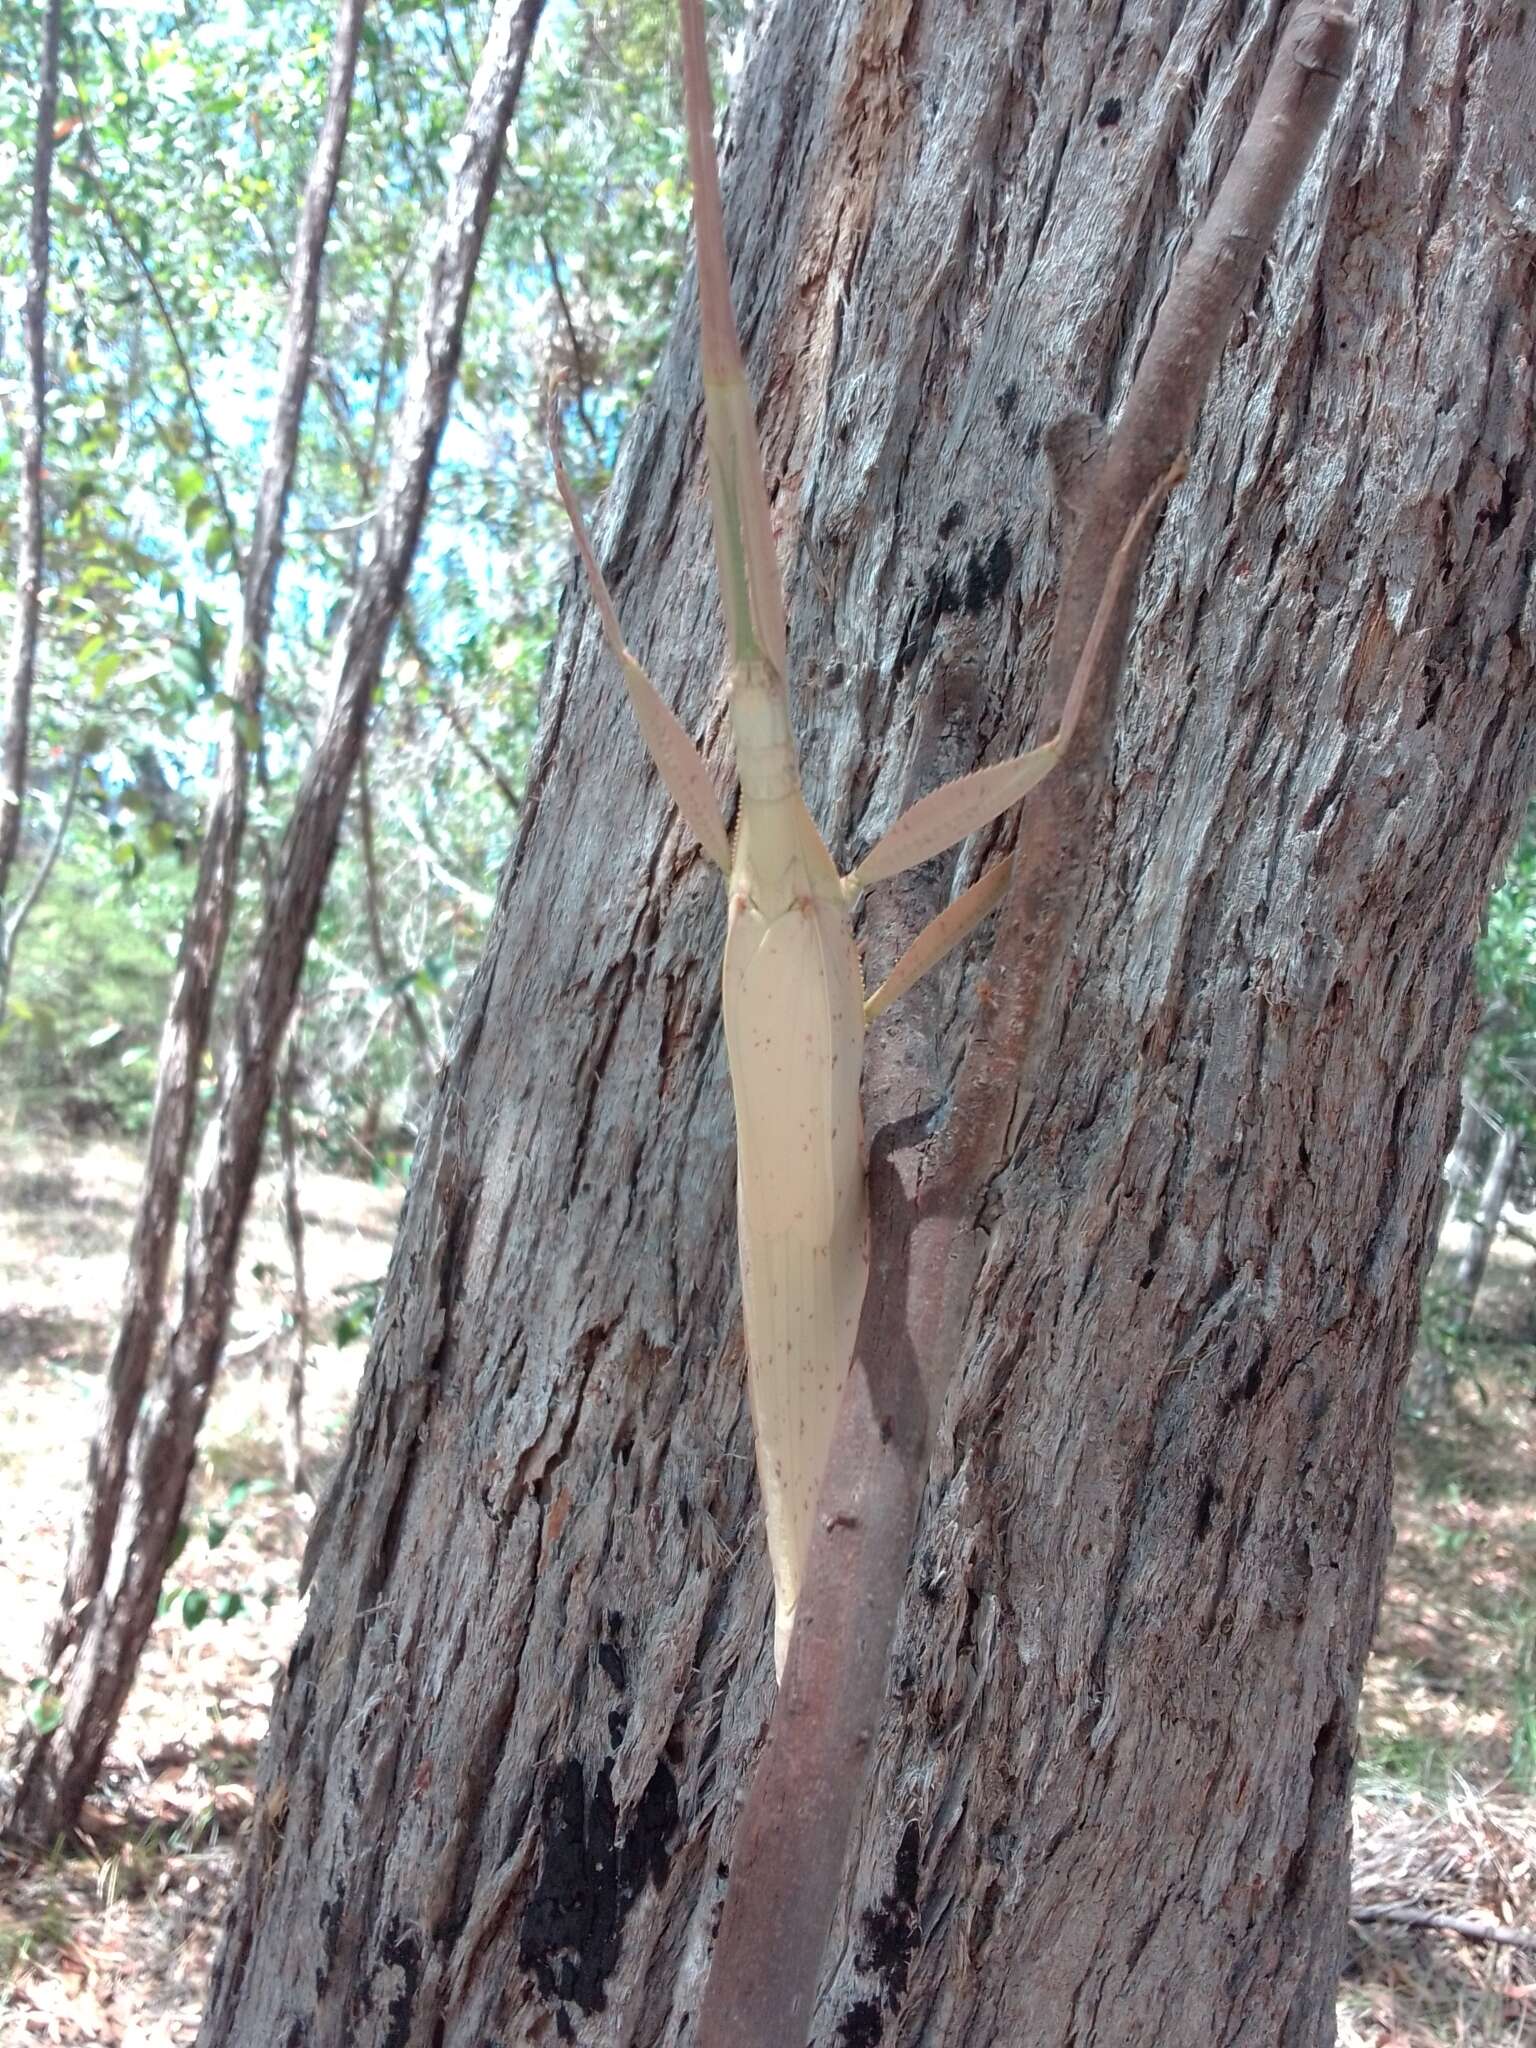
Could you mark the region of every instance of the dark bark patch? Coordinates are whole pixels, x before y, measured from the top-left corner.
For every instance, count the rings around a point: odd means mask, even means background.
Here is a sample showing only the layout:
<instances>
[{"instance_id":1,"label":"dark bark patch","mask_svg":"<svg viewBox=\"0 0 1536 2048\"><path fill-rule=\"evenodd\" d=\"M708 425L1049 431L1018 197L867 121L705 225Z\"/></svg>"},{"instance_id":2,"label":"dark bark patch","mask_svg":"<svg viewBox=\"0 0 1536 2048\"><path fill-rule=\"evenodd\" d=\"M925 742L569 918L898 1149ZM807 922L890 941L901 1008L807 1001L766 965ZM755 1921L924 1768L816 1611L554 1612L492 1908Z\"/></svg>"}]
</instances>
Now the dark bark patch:
<instances>
[{"instance_id":1,"label":"dark bark patch","mask_svg":"<svg viewBox=\"0 0 1536 2048\"><path fill-rule=\"evenodd\" d=\"M1215 1480L1208 1478L1203 1485L1197 1504L1195 1523L1195 1539L1197 1543L1203 1541L1209 1533L1213 1508L1220 1496Z\"/></svg>"},{"instance_id":2,"label":"dark bark patch","mask_svg":"<svg viewBox=\"0 0 1536 2048\"><path fill-rule=\"evenodd\" d=\"M921 1846L917 1821L908 1823L898 1847L891 1888L876 1907L866 1910L862 1917L864 1939L855 1959L860 1970L879 1978L886 2000L893 2010L906 1990L910 1961L919 1940L916 1907Z\"/></svg>"},{"instance_id":3,"label":"dark bark patch","mask_svg":"<svg viewBox=\"0 0 1536 2048\"><path fill-rule=\"evenodd\" d=\"M620 1746L627 1728L628 1715L625 1711L614 1709L608 1713L608 1723L610 1746L615 1749Z\"/></svg>"},{"instance_id":4,"label":"dark bark patch","mask_svg":"<svg viewBox=\"0 0 1536 2048\"><path fill-rule=\"evenodd\" d=\"M1317 1732L1311 1766L1311 1783L1304 1835L1292 1854L1281 1889L1282 1909L1292 1912L1316 1878L1330 1830L1346 1799L1353 1757L1342 1709L1336 1704Z\"/></svg>"},{"instance_id":5,"label":"dark bark patch","mask_svg":"<svg viewBox=\"0 0 1536 2048\"><path fill-rule=\"evenodd\" d=\"M1006 422L1010 419L1017 406L1020 394L1019 385L1011 381L998 394L995 402L1001 419Z\"/></svg>"},{"instance_id":6,"label":"dark bark patch","mask_svg":"<svg viewBox=\"0 0 1536 2048\"><path fill-rule=\"evenodd\" d=\"M849 2008L839 2023L838 2038L841 2048L877 2048L883 2037L883 2020L879 2003L876 1999L862 1999Z\"/></svg>"},{"instance_id":7,"label":"dark bark patch","mask_svg":"<svg viewBox=\"0 0 1536 2048\"><path fill-rule=\"evenodd\" d=\"M898 678L927 656L939 624L947 616L962 610L974 617L1001 597L1015 562L1010 536L1002 531L985 550L973 546L963 568L952 573L938 564L929 570L922 593L908 614L895 660L894 673ZM964 516L964 506L952 505L939 528L941 540L954 530L955 515Z\"/></svg>"},{"instance_id":8,"label":"dark bark patch","mask_svg":"<svg viewBox=\"0 0 1536 2048\"><path fill-rule=\"evenodd\" d=\"M1001 1881L994 1875L989 1880L977 1911L970 1938L972 1954L979 1953L991 1936L1002 1891Z\"/></svg>"},{"instance_id":9,"label":"dark bark patch","mask_svg":"<svg viewBox=\"0 0 1536 2048\"><path fill-rule=\"evenodd\" d=\"M1498 540L1510 525L1520 500L1524 465L1517 455L1505 470L1499 503L1488 517L1488 537L1490 544Z\"/></svg>"},{"instance_id":10,"label":"dark bark patch","mask_svg":"<svg viewBox=\"0 0 1536 2048\"><path fill-rule=\"evenodd\" d=\"M935 632L942 619L959 608L960 597L947 572L936 567L930 570L922 593L908 617L894 664L894 673L898 678L926 656L932 644Z\"/></svg>"},{"instance_id":11,"label":"dark bark patch","mask_svg":"<svg viewBox=\"0 0 1536 2048\"><path fill-rule=\"evenodd\" d=\"M1110 95L1102 102L1096 114L1096 126L1102 130L1110 128L1119 123L1123 110L1123 104L1120 96Z\"/></svg>"},{"instance_id":12,"label":"dark bark patch","mask_svg":"<svg viewBox=\"0 0 1536 2048\"><path fill-rule=\"evenodd\" d=\"M331 1896L320 1903L317 1916L322 1938L322 1960L316 1971L316 1996L322 1996L335 1961L340 1938L344 1893L339 1886Z\"/></svg>"},{"instance_id":13,"label":"dark bark patch","mask_svg":"<svg viewBox=\"0 0 1536 2048\"><path fill-rule=\"evenodd\" d=\"M394 1919L388 1925L381 1947L381 1957L384 1964L399 1971L402 1981L389 2000L384 2048L403 2048L409 2037L421 1970L420 1938L416 1930Z\"/></svg>"},{"instance_id":14,"label":"dark bark patch","mask_svg":"<svg viewBox=\"0 0 1536 2048\"><path fill-rule=\"evenodd\" d=\"M541 1819L541 1861L538 1882L522 1919L518 1957L548 1999L572 2003L588 2014L606 2008L605 1982L618 1961L624 1920L648 1881L664 1886L670 1861L667 1844L676 1827L678 1815L676 1782L665 1762L659 1762L636 1807L632 1824L620 1843L611 1784L612 1761L602 1765L588 1803L583 1765L573 1758L555 1771L546 1786Z\"/></svg>"},{"instance_id":15,"label":"dark bark patch","mask_svg":"<svg viewBox=\"0 0 1536 2048\"><path fill-rule=\"evenodd\" d=\"M610 1641L599 1645L597 1652L598 1662L617 1692L623 1693L627 1687L627 1669L622 1652Z\"/></svg>"},{"instance_id":16,"label":"dark bark patch","mask_svg":"<svg viewBox=\"0 0 1536 2048\"><path fill-rule=\"evenodd\" d=\"M659 1762L637 1806L632 1826L625 1838L620 1859L620 1911L627 1911L650 1879L659 1889L666 1881L670 1860L667 1845L678 1824L677 1782L665 1762Z\"/></svg>"},{"instance_id":17,"label":"dark bark patch","mask_svg":"<svg viewBox=\"0 0 1536 2048\"><path fill-rule=\"evenodd\" d=\"M601 1775L588 1815L583 1766L571 1759L553 1773L546 1787L541 1818L541 1862L538 1884L523 1917L519 1955L548 1998L573 2000L587 2013L604 2007L603 1984L612 1966L615 1943L614 1815L608 1770Z\"/></svg>"},{"instance_id":18,"label":"dark bark patch","mask_svg":"<svg viewBox=\"0 0 1536 2048\"><path fill-rule=\"evenodd\" d=\"M1001 597L1012 571L1014 559L1012 545L1007 532L1002 532L996 537L984 556L977 550L973 550L967 566L964 599L965 610L974 616Z\"/></svg>"},{"instance_id":19,"label":"dark bark patch","mask_svg":"<svg viewBox=\"0 0 1536 2048\"><path fill-rule=\"evenodd\" d=\"M963 524L966 516L966 506L957 500L951 503L940 520L937 529L939 541L950 540Z\"/></svg>"}]
</instances>

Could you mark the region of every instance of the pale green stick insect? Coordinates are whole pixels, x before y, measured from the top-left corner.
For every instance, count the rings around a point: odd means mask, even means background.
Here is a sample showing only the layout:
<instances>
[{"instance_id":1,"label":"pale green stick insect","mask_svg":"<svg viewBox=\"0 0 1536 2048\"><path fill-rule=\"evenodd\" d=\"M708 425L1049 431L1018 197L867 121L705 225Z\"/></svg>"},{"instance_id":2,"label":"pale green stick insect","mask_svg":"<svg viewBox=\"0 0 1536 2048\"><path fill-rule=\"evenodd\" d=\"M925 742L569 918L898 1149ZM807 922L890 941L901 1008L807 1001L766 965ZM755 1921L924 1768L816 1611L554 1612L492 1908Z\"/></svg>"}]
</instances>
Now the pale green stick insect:
<instances>
[{"instance_id":1,"label":"pale green stick insect","mask_svg":"<svg viewBox=\"0 0 1536 2048\"><path fill-rule=\"evenodd\" d=\"M786 619L766 484L730 301L701 0L681 0L684 78L697 250L709 487L729 654L728 697L741 795L733 847L701 755L627 647L560 455L557 408L551 405L551 442L558 485L603 625L650 753L685 821L729 880L722 1005L738 1135L738 1222L749 1389L775 1594L775 1667L782 1677L830 1441L852 1357L868 1273L868 1215L860 1082L865 1025L959 943L1004 895L1012 862L1005 856L919 934L883 985L867 999L849 917L861 891L948 848L997 817L1042 779L1066 751L1143 531L1177 474L1163 478L1119 546L1056 733L1033 751L966 776L916 802L846 879L840 876L802 800L786 686Z\"/></svg>"}]
</instances>

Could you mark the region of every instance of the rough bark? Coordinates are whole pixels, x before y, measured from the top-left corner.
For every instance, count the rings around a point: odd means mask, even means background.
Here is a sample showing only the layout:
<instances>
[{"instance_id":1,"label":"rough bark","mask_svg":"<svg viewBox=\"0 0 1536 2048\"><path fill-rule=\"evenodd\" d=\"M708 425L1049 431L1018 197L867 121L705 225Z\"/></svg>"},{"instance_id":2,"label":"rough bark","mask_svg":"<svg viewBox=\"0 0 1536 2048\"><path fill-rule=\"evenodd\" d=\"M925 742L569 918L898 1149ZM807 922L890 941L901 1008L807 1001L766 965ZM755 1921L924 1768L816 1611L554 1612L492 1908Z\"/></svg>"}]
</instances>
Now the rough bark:
<instances>
[{"instance_id":1,"label":"rough bark","mask_svg":"<svg viewBox=\"0 0 1536 2048\"><path fill-rule=\"evenodd\" d=\"M1513 1181L1519 1153L1519 1138L1514 1126L1506 1124L1499 1133L1480 1194L1478 1206L1456 1274L1456 1289L1459 1300L1456 1321L1458 1330L1465 1330L1471 1321L1501 1217Z\"/></svg>"},{"instance_id":2,"label":"rough bark","mask_svg":"<svg viewBox=\"0 0 1536 2048\"><path fill-rule=\"evenodd\" d=\"M1340 111L1218 375L1149 564L1131 672L1070 948L1036 1034L1050 1043L971 1228L962 1364L942 1407L865 1795L810 2035L814 2042L1305 2048L1327 2041L1345 1916L1347 1800L1356 1701L1388 1533L1392 1430L1470 1020L1477 919L1532 780L1533 348L1532 101L1516 23L1483 0L1372 0ZM311 1612L277 1703L245 1875L213 1982L204 2043L692 2042L745 1783L773 1696L769 1585L752 1480L735 1290L728 1098L718 1034L719 887L666 816L584 600L564 620L516 851L418 1158L351 1439L313 1540ZM1115 417L1190 226L1206 210L1274 50L1274 9L1200 0L1176 12L805 0L770 13L734 118L727 222L793 605L791 654L811 804L845 867L912 794L1038 732L1058 553L1041 442L1068 413ZM617 469L603 551L634 650L723 757L690 306ZM994 990L958 965L893 1013L871 1123L878 1174L900 1171L904 1120L934 1116ZM864 931L872 970L980 859L969 851L874 898Z\"/></svg>"},{"instance_id":3,"label":"rough bark","mask_svg":"<svg viewBox=\"0 0 1536 2048\"><path fill-rule=\"evenodd\" d=\"M265 1123L309 941L320 907L374 690L409 576L460 357L464 323L510 122L543 0L497 0L459 144L426 283L407 388L369 556L343 623L334 660L331 696L279 848L251 958L236 1004L217 1113L205 1137L193 1192L179 1318L145 1395L129 1442L117 1526L101 1590L79 1623L68 1667L58 1679L63 1716L51 1736L34 1739L23 1751L8 1819L13 1830L46 1840L73 1820L112 1734L150 1627L227 1328L243 1224L260 1162Z\"/></svg>"},{"instance_id":4,"label":"rough bark","mask_svg":"<svg viewBox=\"0 0 1536 2048\"><path fill-rule=\"evenodd\" d=\"M221 738L218 766L161 1041L144 1168L130 1243L121 1316L105 1379L102 1408L88 1456L86 1495L72 1538L59 1610L45 1646L44 1661L51 1668L71 1648L104 1584L121 1508L130 1439L165 1316L165 1295L216 992L234 907L247 812L249 727L260 715L275 590L319 311L324 250L348 127L364 0L340 0L322 121L299 215L273 413L263 460L250 546L245 555L240 618L230 641L223 686L232 703Z\"/></svg>"},{"instance_id":5,"label":"rough bark","mask_svg":"<svg viewBox=\"0 0 1536 2048\"><path fill-rule=\"evenodd\" d=\"M54 158L62 0L45 0L39 56L27 269L22 321L26 366L26 406L18 464L17 547L14 614L6 671L3 725L0 729L0 935L0 1019L4 1013L12 949L4 915L18 846L26 787L31 711L40 623L44 539L43 474L47 379L47 300L50 259L50 191Z\"/></svg>"},{"instance_id":6,"label":"rough bark","mask_svg":"<svg viewBox=\"0 0 1536 2048\"><path fill-rule=\"evenodd\" d=\"M960 1357L984 1242L977 1224L997 1175L1008 1168L1017 1105L1050 1086L1055 1059L1054 998L1095 880L1093 868L1139 574L1153 539L1146 513L1182 474L1199 410L1238 312L1248 305L1279 223L1315 153L1353 59L1354 19L1335 5L1292 7L1246 130L1168 288L1112 429L1106 436L1086 414L1053 429L1046 441L1064 508L1063 566L1046 667L1042 724L1064 721L1068 699L1082 703L1068 755L1022 821L995 942L981 957L988 988L939 1115L891 1145L871 1190L872 1263L883 1279L868 1299L807 1568L810 1585L771 1730L743 1814L700 2024L700 2048L775 2048L786 2032L804 2033L814 2000L869 1744L879 1722L889 1653L936 1423ZM865 1061L865 1096L898 1110L917 1043L912 1020L875 1041ZM1107 637L1088 638L1111 589L1118 591ZM1129 548L1135 574L1122 588L1113 567Z\"/></svg>"}]
</instances>

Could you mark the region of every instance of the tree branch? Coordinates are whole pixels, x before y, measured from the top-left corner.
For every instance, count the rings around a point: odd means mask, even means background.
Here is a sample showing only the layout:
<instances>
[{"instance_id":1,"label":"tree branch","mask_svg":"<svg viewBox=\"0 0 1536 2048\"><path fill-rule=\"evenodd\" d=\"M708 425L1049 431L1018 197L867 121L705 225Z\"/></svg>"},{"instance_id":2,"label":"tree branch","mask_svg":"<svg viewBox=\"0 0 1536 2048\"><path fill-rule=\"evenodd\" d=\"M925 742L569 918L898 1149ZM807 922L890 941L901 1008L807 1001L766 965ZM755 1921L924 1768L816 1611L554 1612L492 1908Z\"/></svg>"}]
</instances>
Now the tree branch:
<instances>
[{"instance_id":1,"label":"tree branch","mask_svg":"<svg viewBox=\"0 0 1536 2048\"><path fill-rule=\"evenodd\" d=\"M175 358L181 380L197 424L209 476L229 537L235 569L243 584L246 579L245 560L232 507L222 478L221 454L204 411L191 366L172 311L147 260L113 206L100 179L96 177L90 150L82 151L82 165L112 230L146 285Z\"/></svg>"},{"instance_id":2,"label":"tree branch","mask_svg":"<svg viewBox=\"0 0 1536 2048\"><path fill-rule=\"evenodd\" d=\"M293 1286L293 1354L290 1361L283 1422L284 1477L294 1494L313 1494L303 1452L303 1408L308 1359L310 1319L306 1272L304 1223L299 1184L299 1159L295 1109L302 1078L302 1010L295 1010L278 1090L277 1121L282 1171L282 1215L291 1263Z\"/></svg>"},{"instance_id":3,"label":"tree branch","mask_svg":"<svg viewBox=\"0 0 1536 2048\"><path fill-rule=\"evenodd\" d=\"M31 1753L10 1805L10 1825L45 1840L71 1825L111 1736L150 1628L194 1460L196 1440L226 1334L235 1269L284 1041L327 883L366 721L415 555L462 350L466 318L509 128L545 0L495 0L441 211L386 485L369 552L336 642L328 700L273 865L273 876L233 1013L219 1109L208 1132L193 1195L182 1282L182 1312L161 1362L155 1399L142 1405L129 1443L125 1492L134 1505L133 1540L113 1544L106 1578L62 1687L62 1720Z\"/></svg>"},{"instance_id":4,"label":"tree branch","mask_svg":"<svg viewBox=\"0 0 1536 2048\"><path fill-rule=\"evenodd\" d=\"M1469 1940L1525 1950L1536 1950L1536 1929L1490 1923L1467 1916L1448 1914L1401 1904L1353 1906L1349 1917L1358 1924L1382 1923L1449 1933Z\"/></svg>"},{"instance_id":5,"label":"tree branch","mask_svg":"<svg viewBox=\"0 0 1536 2048\"><path fill-rule=\"evenodd\" d=\"M493 784L514 814L521 813L521 798L515 787L473 735L454 702L447 682L439 678L421 636L412 602L408 597L402 608L400 630L402 639L409 652L432 681L432 705L439 711L477 765Z\"/></svg>"},{"instance_id":6,"label":"tree branch","mask_svg":"<svg viewBox=\"0 0 1536 2048\"><path fill-rule=\"evenodd\" d=\"M1148 535L1111 626L1070 754L1027 805L1008 900L988 964L988 987L942 1123L932 1137L895 1128L879 1134L870 1166L872 1269L854 1361L828 1464L801 1604L779 1698L739 1830L699 2033L701 2048L760 2048L805 2039L843 1868L852 1818L882 1710L886 1665L926 1477L934 1418L955 1368L983 1248L973 1221L990 1177L1010 1153L1009 1125L1049 1032L1078 907L1089 884L1120 679ZM1114 432L1080 467L1065 495L1074 530L1063 573L1041 716L1045 731L1057 722L1117 550L1139 509L1182 454L1235 313L1250 294L1276 225L1313 152L1350 60L1355 26L1344 8L1310 2L1293 9L1242 144L1173 281ZM911 1023L885 1027L871 1044L866 1083L873 1108L915 1099L924 1067Z\"/></svg>"},{"instance_id":7,"label":"tree branch","mask_svg":"<svg viewBox=\"0 0 1536 2048\"><path fill-rule=\"evenodd\" d=\"M5 902L20 837L21 814L26 784L31 708L40 622L44 537L43 502L43 452L46 423L46 344L48 280L50 261L50 199L57 109L61 0L49 0L44 14L37 92L28 257L23 315L28 403L20 453L17 514L18 534L13 631L7 668L3 733L0 737L0 911Z\"/></svg>"},{"instance_id":8,"label":"tree branch","mask_svg":"<svg viewBox=\"0 0 1536 2048\"><path fill-rule=\"evenodd\" d=\"M258 717L264 693L275 587L319 308L323 254L349 120L364 0L340 0L322 120L298 218L275 401L258 486L250 550L242 569L241 610L227 650L223 686L233 702L221 732L216 783L204 825L192 895L183 921L175 975L161 1039L143 1177L131 1235L120 1318L104 1380L101 1414L91 1448L85 1493L72 1537L61 1600L45 1641L44 1663L52 1668L79 1637L106 1582L129 1479L128 1454L165 1311L165 1287L197 1107L198 1084L233 911L248 811L247 721ZM57 1823L48 1735L22 1734L9 1819L51 1835ZM266 780L258 721L257 774ZM173 327L172 344L185 365Z\"/></svg>"},{"instance_id":9,"label":"tree branch","mask_svg":"<svg viewBox=\"0 0 1536 2048\"><path fill-rule=\"evenodd\" d=\"M47 850L16 910L0 930L0 1022L4 1019L16 949L22 930L48 885L63 845L76 801L86 756L82 750L75 754L65 798Z\"/></svg>"},{"instance_id":10,"label":"tree branch","mask_svg":"<svg viewBox=\"0 0 1536 2048\"><path fill-rule=\"evenodd\" d=\"M553 290L560 309L571 355L571 365L575 387L575 405L579 419L591 445L601 459L603 453L602 443L586 408L586 393L589 382L586 351L578 333L569 301L564 288L556 255L546 230L541 230L540 237Z\"/></svg>"}]
</instances>

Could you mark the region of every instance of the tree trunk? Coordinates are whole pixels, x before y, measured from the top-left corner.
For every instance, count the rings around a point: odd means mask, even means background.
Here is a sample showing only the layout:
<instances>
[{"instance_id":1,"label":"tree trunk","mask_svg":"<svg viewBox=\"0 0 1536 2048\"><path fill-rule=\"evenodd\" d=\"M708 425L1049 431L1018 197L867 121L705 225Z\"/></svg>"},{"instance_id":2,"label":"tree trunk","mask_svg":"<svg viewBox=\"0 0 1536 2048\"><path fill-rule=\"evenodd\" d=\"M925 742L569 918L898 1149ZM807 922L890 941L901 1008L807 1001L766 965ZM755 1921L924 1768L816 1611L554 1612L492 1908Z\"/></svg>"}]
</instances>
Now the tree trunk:
<instances>
[{"instance_id":1,"label":"tree trunk","mask_svg":"<svg viewBox=\"0 0 1536 2048\"><path fill-rule=\"evenodd\" d=\"M122 1503L129 1447L165 1311L165 1291L217 986L234 906L247 811L248 727L259 717L283 532L318 321L323 255L349 120L364 0L341 0L322 122L300 212L273 416L264 456L251 544L245 560L241 615L229 648L224 687L232 703L221 739L218 770L162 1037L144 1170L130 1243L122 1314L105 1381L102 1410L89 1452L85 1500L73 1533L60 1606L45 1646L44 1663L51 1668L71 1649L104 1585Z\"/></svg>"},{"instance_id":2,"label":"tree trunk","mask_svg":"<svg viewBox=\"0 0 1536 2048\"><path fill-rule=\"evenodd\" d=\"M300 1192L298 1143L295 1110L302 1077L301 1054L302 1013L298 1013L291 1024L280 1085L277 1116L282 1172L282 1209L284 1232L290 1255L293 1286L293 1350L289 1366L282 1431L283 1471L289 1487L296 1493L312 1493L305 1466L303 1443L303 1410L308 1361L310 1323L305 1254L305 1231Z\"/></svg>"},{"instance_id":3,"label":"tree trunk","mask_svg":"<svg viewBox=\"0 0 1536 2048\"><path fill-rule=\"evenodd\" d=\"M83 748L75 752L70 768L68 780L47 845L15 909L0 927L0 1021L4 1020L10 974L21 932L46 891L67 837L85 767L86 756Z\"/></svg>"},{"instance_id":4,"label":"tree trunk","mask_svg":"<svg viewBox=\"0 0 1536 2048\"><path fill-rule=\"evenodd\" d=\"M1010 1152L973 1219L979 1274L928 1477L882 1720L847 1766L870 1771L810 2038L819 2044L1008 2042L1011 2048L1311 2048L1332 2038L1356 1705L1388 1535L1392 1430L1473 1006L1477 920L1531 783L1533 229L1523 209L1536 169L1519 48L1490 0L1373 0L1338 115L1225 360L1152 556L1122 730L1040 1084L1012 1110ZM667 815L585 600L566 608L517 847L416 1163L351 1439L313 1538L311 1610L275 1709L245 1873L210 1992L206 2046L692 2042L746 1780L773 1700L770 1599L745 1408L734 1261L730 1118L714 991L724 921L716 879ZM793 666L810 804L845 869L908 797L1033 732L1057 563L1041 440L1078 408L1113 419L1178 253L1242 129L1273 46L1274 12L1205 0L1165 13L803 0L770 11L734 119L727 222L790 592ZM616 473L603 548L631 645L722 760L691 302ZM990 986L957 964L879 1029L922 1033L871 1119L876 1160L937 1105ZM970 853L874 898L864 929L872 980L914 920L981 865Z\"/></svg>"},{"instance_id":5,"label":"tree trunk","mask_svg":"<svg viewBox=\"0 0 1536 2048\"><path fill-rule=\"evenodd\" d=\"M340 630L330 704L297 793L236 1007L218 1114L206 1135L194 1190L179 1319L129 1440L118 1522L101 1591L79 1623L71 1664L61 1678L62 1718L52 1735L25 1740L7 1823L14 1831L45 1840L72 1823L109 1741L150 1629L227 1328L243 1225L257 1174L277 1065L323 895L372 696L410 572L459 359L470 294L510 123L543 0L497 0L456 156L429 273L391 470L373 534L373 550Z\"/></svg>"},{"instance_id":6,"label":"tree trunk","mask_svg":"<svg viewBox=\"0 0 1536 2048\"><path fill-rule=\"evenodd\" d=\"M47 302L50 259L50 191L54 155L61 28L61 0L45 0L39 56L27 271L22 323L27 371L27 404L21 439L18 482L15 606L6 676L3 724L0 728L0 1021L5 1016L14 942L23 919L8 923L5 913L19 840L27 777L30 724L40 618L44 544L43 475L47 374Z\"/></svg>"},{"instance_id":7,"label":"tree trunk","mask_svg":"<svg viewBox=\"0 0 1536 2048\"><path fill-rule=\"evenodd\" d=\"M1456 1275L1456 1285L1459 1302L1456 1319L1457 1329L1464 1331L1470 1323L1485 1274L1492 1247L1514 1175L1519 1152L1519 1139L1513 1125L1506 1124L1499 1134L1482 1188L1476 1213Z\"/></svg>"},{"instance_id":8,"label":"tree trunk","mask_svg":"<svg viewBox=\"0 0 1536 2048\"><path fill-rule=\"evenodd\" d=\"M1433 1241L1437 1248L1446 1224L1454 1213L1464 1191L1480 1184L1482 1176L1479 1162L1485 1153L1489 1122L1488 1116L1473 1095L1470 1078L1463 1077L1460 1116L1456 1137L1443 1169Z\"/></svg>"}]
</instances>

